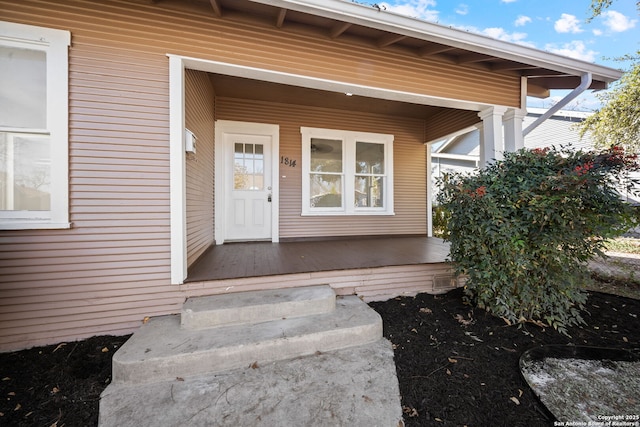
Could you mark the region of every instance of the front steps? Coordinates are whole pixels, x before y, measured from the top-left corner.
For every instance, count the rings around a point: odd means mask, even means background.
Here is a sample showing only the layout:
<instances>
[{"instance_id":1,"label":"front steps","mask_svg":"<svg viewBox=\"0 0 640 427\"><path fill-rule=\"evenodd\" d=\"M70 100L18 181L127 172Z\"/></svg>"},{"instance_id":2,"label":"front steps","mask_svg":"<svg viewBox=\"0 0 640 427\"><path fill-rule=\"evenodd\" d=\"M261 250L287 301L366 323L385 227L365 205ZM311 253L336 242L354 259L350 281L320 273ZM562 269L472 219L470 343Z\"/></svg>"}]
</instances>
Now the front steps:
<instances>
[{"instance_id":1,"label":"front steps","mask_svg":"<svg viewBox=\"0 0 640 427\"><path fill-rule=\"evenodd\" d=\"M184 304L181 315L181 326L185 329L201 329L222 326L257 323L325 313L329 313L335 310L336 300L335 292L328 286L311 286L298 288L270 290L194 298L188 299Z\"/></svg>"},{"instance_id":2,"label":"front steps","mask_svg":"<svg viewBox=\"0 0 640 427\"><path fill-rule=\"evenodd\" d=\"M391 343L382 338L382 320L378 314L356 296L338 297L328 285L303 288L261 291L191 299L186 302L180 315L163 316L150 319L117 351L112 360L113 380L100 397L99 427L188 426L286 426L290 425L323 426L347 425L360 426L400 426L402 421L399 391Z\"/></svg>"},{"instance_id":3,"label":"front steps","mask_svg":"<svg viewBox=\"0 0 640 427\"><path fill-rule=\"evenodd\" d=\"M361 345L378 341L382 336L382 322L380 316L357 297L349 296L337 299L329 286L314 286L305 288L261 291L192 299L186 302L180 316L174 315L152 318L129 339L113 357L113 383L136 384L218 372L286 359Z\"/></svg>"},{"instance_id":4,"label":"front steps","mask_svg":"<svg viewBox=\"0 0 640 427\"><path fill-rule=\"evenodd\" d=\"M113 382L137 383L219 372L248 366L255 362L263 363L349 347L372 342L381 338L382 330L378 315L356 297L347 297L338 301L334 312L298 318L275 320L262 323L236 325L206 329L190 330L181 328L177 316L169 316L152 319L145 325L113 356Z\"/></svg>"}]
</instances>

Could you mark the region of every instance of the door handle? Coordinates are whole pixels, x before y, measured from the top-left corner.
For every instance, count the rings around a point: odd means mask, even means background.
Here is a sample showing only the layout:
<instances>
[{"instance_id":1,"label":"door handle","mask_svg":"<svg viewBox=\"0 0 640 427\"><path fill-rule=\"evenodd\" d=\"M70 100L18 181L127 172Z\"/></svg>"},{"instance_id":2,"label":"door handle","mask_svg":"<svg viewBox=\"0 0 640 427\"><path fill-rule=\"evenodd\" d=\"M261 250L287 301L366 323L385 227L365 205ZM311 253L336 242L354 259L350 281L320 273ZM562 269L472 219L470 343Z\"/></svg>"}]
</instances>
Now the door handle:
<instances>
[{"instance_id":1,"label":"door handle","mask_svg":"<svg viewBox=\"0 0 640 427\"><path fill-rule=\"evenodd\" d=\"M272 202L272 195L270 194L268 194L268 199L267 197L268 202Z\"/></svg>"}]
</instances>

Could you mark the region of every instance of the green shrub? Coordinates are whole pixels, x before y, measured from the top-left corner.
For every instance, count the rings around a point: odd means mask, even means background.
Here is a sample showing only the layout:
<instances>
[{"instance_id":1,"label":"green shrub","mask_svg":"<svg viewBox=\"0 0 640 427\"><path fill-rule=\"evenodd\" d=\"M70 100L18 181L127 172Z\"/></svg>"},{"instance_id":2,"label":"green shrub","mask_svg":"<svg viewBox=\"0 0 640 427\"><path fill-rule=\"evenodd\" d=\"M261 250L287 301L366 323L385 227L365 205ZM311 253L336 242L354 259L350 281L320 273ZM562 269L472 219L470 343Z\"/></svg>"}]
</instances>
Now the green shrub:
<instances>
[{"instance_id":1,"label":"green shrub","mask_svg":"<svg viewBox=\"0 0 640 427\"><path fill-rule=\"evenodd\" d=\"M515 153L506 153L503 161L496 162L472 175L450 175L443 178L438 198L439 206L447 210L451 261L455 263L456 272L467 276L465 291L466 300L501 317L510 324L528 322L551 326L565 334L567 326L584 322L580 314L587 297L581 289L584 282L590 280L586 262L600 252L606 239L620 235L634 225L632 208L618 197L614 186L617 179L625 170L636 167L636 157L627 155L618 147L600 152L579 152L551 149L521 150Z\"/></svg>"}]
</instances>

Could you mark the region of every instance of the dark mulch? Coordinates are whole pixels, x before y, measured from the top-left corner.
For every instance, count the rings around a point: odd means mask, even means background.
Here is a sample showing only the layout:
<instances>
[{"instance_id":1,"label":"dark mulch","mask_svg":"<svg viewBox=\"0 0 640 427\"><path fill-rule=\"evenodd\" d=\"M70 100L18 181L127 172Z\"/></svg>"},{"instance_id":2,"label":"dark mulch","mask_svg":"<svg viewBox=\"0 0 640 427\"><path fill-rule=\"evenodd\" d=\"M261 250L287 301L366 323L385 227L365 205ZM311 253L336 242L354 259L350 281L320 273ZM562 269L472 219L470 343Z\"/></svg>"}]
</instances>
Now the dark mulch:
<instances>
[{"instance_id":1,"label":"dark mulch","mask_svg":"<svg viewBox=\"0 0 640 427\"><path fill-rule=\"evenodd\" d=\"M111 379L111 359L114 353L129 337L97 336L86 340L42 347L38 347L16 352L0 354L0 414L0 426L32 426L49 427L96 426L98 421L99 396Z\"/></svg>"},{"instance_id":2,"label":"dark mulch","mask_svg":"<svg viewBox=\"0 0 640 427\"><path fill-rule=\"evenodd\" d=\"M387 302L370 304L384 319L384 335L395 345L395 357L406 426L545 426L554 425L520 374L518 363L522 352L537 346L549 344L571 344L640 350L640 301L601 293L590 293L587 305L586 326L569 328L571 339L551 329L544 329L534 325L512 326L480 309L475 309L462 303L462 291L458 289L445 295L437 296L422 294L414 298L397 298Z\"/></svg>"},{"instance_id":3,"label":"dark mulch","mask_svg":"<svg viewBox=\"0 0 640 427\"><path fill-rule=\"evenodd\" d=\"M570 328L571 339L552 330L530 325L520 327L508 326L501 320L463 304L460 289L444 295L435 296L423 294L414 298L406 297L370 304L383 317L385 335L395 346L395 355L406 426L546 426L551 425L543 409L520 375L518 365L519 356L527 349L544 344L568 344L602 346L640 350L640 301L606 294L591 293L588 302L587 326ZM128 337L101 336L75 343L42 347L0 355L0 425L15 426L97 426L99 396L110 380L112 355Z\"/></svg>"}]
</instances>

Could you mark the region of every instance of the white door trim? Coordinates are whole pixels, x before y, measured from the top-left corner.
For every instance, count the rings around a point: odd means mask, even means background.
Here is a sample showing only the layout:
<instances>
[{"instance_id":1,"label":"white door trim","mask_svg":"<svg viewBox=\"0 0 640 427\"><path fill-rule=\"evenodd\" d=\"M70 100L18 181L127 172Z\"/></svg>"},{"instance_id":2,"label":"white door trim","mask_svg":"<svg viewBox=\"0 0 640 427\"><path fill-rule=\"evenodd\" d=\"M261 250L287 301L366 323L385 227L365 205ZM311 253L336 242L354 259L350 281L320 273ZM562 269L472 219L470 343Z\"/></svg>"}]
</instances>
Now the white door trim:
<instances>
[{"instance_id":1,"label":"white door trim","mask_svg":"<svg viewBox=\"0 0 640 427\"><path fill-rule=\"evenodd\" d=\"M214 219L215 223L215 244L221 244L225 242L226 221L225 208L225 195L227 174L225 172L224 133L241 133L271 136L271 163L272 185L271 232L272 236L271 241L275 243L279 242L279 125L259 123L222 120L216 120L215 125L215 211Z\"/></svg>"}]
</instances>

